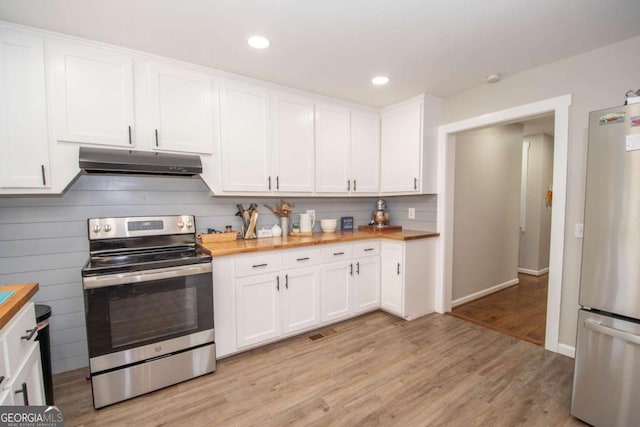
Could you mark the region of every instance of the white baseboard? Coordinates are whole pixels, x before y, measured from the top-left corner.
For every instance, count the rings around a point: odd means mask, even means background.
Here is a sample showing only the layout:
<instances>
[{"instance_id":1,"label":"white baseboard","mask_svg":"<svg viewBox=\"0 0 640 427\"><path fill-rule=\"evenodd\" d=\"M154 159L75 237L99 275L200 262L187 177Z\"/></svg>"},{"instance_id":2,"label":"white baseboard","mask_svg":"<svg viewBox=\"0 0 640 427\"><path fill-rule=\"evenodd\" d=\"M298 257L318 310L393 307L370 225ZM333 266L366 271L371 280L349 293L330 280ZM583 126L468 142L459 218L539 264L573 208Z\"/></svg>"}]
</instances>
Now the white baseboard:
<instances>
[{"instance_id":1,"label":"white baseboard","mask_svg":"<svg viewBox=\"0 0 640 427\"><path fill-rule=\"evenodd\" d=\"M452 308L457 306L465 303L482 297L519 283L519 279L516 278L500 284L499 284L483 290L455 300L451 302Z\"/></svg>"},{"instance_id":2,"label":"white baseboard","mask_svg":"<svg viewBox=\"0 0 640 427\"><path fill-rule=\"evenodd\" d=\"M560 343L558 343L557 353L573 358L575 358L575 347Z\"/></svg>"},{"instance_id":3,"label":"white baseboard","mask_svg":"<svg viewBox=\"0 0 640 427\"><path fill-rule=\"evenodd\" d=\"M521 273L529 275L538 276L548 273L549 269L548 267L540 270L534 270L522 268L517 268L518 273Z\"/></svg>"}]
</instances>

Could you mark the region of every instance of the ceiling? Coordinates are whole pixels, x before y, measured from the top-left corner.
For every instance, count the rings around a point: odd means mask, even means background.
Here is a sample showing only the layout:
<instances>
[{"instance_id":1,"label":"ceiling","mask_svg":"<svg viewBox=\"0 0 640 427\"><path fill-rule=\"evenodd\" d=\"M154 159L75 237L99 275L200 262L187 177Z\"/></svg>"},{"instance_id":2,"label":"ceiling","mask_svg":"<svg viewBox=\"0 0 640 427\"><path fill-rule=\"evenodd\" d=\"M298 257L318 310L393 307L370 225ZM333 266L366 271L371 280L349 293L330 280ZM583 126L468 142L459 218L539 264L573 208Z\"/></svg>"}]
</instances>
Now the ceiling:
<instances>
[{"instance_id":1,"label":"ceiling","mask_svg":"<svg viewBox=\"0 0 640 427\"><path fill-rule=\"evenodd\" d=\"M505 77L547 63L640 35L640 1L636 0L362 0L17 0L0 0L0 20L38 27L148 52L367 105L379 107L425 92L444 97L484 83L487 74L500 73ZM269 49L258 51L247 47L246 40L252 34L262 34L273 42ZM379 74L389 75L391 82L382 88L371 85L371 78Z\"/></svg>"}]
</instances>

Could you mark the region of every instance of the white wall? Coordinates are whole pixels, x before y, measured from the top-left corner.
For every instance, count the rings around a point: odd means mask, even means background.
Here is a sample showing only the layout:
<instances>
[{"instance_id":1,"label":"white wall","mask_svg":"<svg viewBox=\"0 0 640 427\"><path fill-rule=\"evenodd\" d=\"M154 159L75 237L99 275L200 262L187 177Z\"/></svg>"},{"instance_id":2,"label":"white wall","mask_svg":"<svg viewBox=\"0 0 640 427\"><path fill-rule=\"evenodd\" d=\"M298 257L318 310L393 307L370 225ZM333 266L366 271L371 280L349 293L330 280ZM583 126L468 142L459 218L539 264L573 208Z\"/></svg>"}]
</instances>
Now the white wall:
<instances>
[{"instance_id":1,"label":"white wall","mask_svg":"<svg viewBox=\"0 0 640 427\"><path fill-rule=\"evenodd\" d=\"M454 199L453 272L452 280L454 301L473 295L517 279L519 227L521 154L523 125L512 124L456 134L455 181Z\"/></svg>"},{"instance_id":2,"label":"white wall","mask_svg":"<svg viewBox=\"0 0 640 427\"><path fill-rule=\"evenodd\" d=\"M581 254L581 241L573 236L574 224L583 221L586 160L587 130L588 115L590 111L623 104L625 91L640 88L640 54L640 36L583 54L552 63L511 76L506 76L501 82L491 85L484 85L462 92L443 101L443 124L457 121L485 114L571 93L573 102L570 109L569 126L566 226L564 257L564 271L562 282L561 324L559 340L562 345L575 346Z\"/></svg>"},{"instance_id":3,"label":"white wall","mask_svg":"<svg viewBox=\"0 0 640 427\"><path fill-rule=\"evenodd\" d=\"M88 362L81 277L81 269L88 259L87 217L176 214L195 214L198 232L204 232L208 227L220 229L229 224L236 228L240 228L240 220L235 215L237 203L258 203L260 215L258 227L271 227L277 220L263 204L274 205L279 198L211 197L207 186L198 178L145 177L82 175L62 196L18 197L0 197L0 283L4 284L36 281L41 286L34 301L52 306L51 335L53 367L55 373L87 366ZM294 213L303 212L307 209L316 209L317 218L338 218L345 215L353 215L356 226L368 223L377 198L286 198L295 205ZM387 204L392 209L408 203L416 207L416 220L411 222L411 229L435 230L436 212L435 195L398 198L387 198ZM315 228L319 232L319 220Z\"/></svg>"},{"instance_id":4,"label":"white wall","mask_svg":"<svg viewBox=\"0 0 640 427\"><path fill-rule=\"evenodd\" d=\"M524 231L520 232L519 267L529 272L542 272L549 267L549 250L551 227L551 210L546 207L545 198L548 187L553 181L553 139L550 135L538 134L523 137L523 141L529 143L528 165L526 185L525 224Z\"/></svg>"}]
</instances>

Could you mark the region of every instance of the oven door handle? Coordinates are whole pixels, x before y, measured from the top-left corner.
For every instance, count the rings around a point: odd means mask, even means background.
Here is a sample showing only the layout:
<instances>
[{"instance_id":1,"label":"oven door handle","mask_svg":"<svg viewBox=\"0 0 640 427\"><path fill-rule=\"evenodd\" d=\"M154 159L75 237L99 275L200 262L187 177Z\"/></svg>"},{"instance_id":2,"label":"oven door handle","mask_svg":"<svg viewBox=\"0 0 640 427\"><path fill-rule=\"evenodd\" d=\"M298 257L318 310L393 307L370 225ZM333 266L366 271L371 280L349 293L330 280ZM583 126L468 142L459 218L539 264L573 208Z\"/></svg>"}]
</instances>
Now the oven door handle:
<instances>
[{"instance_id":1,"label":"oven door handle","mask_svg":"<svg viewBox=\"0 0 640 427\"><path fill-rule=\"evenodd\" d=\"M208 273L212 271L211 263L203 263L199 264L165 268L159 269L109 274L98 276L83 277L83 285L84 289L92 289L113 286L132 284L157 280Z\"/></svg>"}]
</instances>

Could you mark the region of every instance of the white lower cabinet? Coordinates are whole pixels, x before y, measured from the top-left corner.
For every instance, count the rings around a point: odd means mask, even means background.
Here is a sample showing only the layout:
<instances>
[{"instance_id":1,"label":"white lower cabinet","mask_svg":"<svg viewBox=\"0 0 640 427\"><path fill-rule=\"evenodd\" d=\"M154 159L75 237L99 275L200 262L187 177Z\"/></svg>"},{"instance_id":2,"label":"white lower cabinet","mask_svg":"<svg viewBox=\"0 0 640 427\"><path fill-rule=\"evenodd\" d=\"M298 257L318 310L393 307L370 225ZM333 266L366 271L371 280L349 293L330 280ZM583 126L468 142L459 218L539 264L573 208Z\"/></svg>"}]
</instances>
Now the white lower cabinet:
<instances>
[{"instance_id":1,"label":"white lower cabinet","mask_svg":"<svg viewBox=\"0 0 640 427\"><path fill-rule=\"evenodd\" d=\"M321 317L323 322L334 321L350 317L353 311L353 292L352 288L353 268L352 254L353 250L352 245L347 244L343 245L329 245L322 248L322 265L321 270L322 292L322 313Z\"/></svg>"},{"instance_id":2,"label":"white lower cabinet","mask_svg":"<svg viewBox=\"0 0 640 427\"><path fill-rule=\"evenodd\" d=\"M323 265L321 269L322 283L322 321L326 322L344 319L361 313L379 308L380 304L380 243L376 241L351 245L330 245L323 249Z\"/></svg>"},{"instance_id":3,"label":"white lower cabinet","mask_svg":"<svg viewBox=\"0 0 640 427\"><path fill-rule=\"evenodd\" d=\"M372 239L355 243L324 244L319 247L276 250L232 256L213 257L213 269L216 340L216 356L220 358L254 347L380 308L409 320L413 319L433 311L435 251L435 239L424 239L402 242Z\"/></svg>"},{"instance_id":4,"label":"white lower cabinet","mask_svg":"<svg viewBox=\"0 0 640 427\"><path fill-rule=\"evenodd\" d=\"M354 280L354 297L355 303L354 310L357 314L376 309L380 307L380 291L381 277L380 273L381 263L380 256L374 256L370 257L357 259Z\"/></svg>"},{"instance_id":5,"label":"white lower cabinet","mask_svg":"<svg viewBox=\"0 0 640 427\"><path fill-rule=\"evenodd\" d=\"M39 343L35 341L37 328L34 305L31 301L21 309L0 332L0 342L1 358L0 365L2 380L0 384L0 405L43 405L45 401L40 354Z\"/></svg>"},{"instance_id":6,"label":"white lower cabinet","mask_svg":"<svg viewBox=\"0 0 640 427\"><path fill-rule=\"evenodd\" d=\"M401 242L382 241L381 246L381 309L406 319L411 320L432 312L434 308L435 252L435 239L421 239Z\"/></svg>"},{"instance_id":7,"label":"white lower cabinet","mask_svg":"<svg viewBox=\"0 0 640 427\"><path fill-rule=\"evenodd\" d=\"M262 255L239 256L236 260L236 274L250 274L260 271L269 271L246 277L236 278L236 308L237 348L239 349L259 343L266 342L278 337L320 325L320 274L317 265L319 261L319 252L314 249L267 253Z\"/></svg>"},{"instance_id":8,"label":"white lower cabinet","mask_svg":"<svg viewBox=\"0 0 640 427\"><path fill-rule=\"evenodd\" d=\"M320 324L320 276L318 267L309 267L284 271L284 289L281 288L282 304L283 334L287 334L292 333L315 326Z\"/></svg>"},{"instance_id":9,"label":"white lower cabinet","mask_svg":"<svg viewBox=\"0 0 640 427\"><path fill-rule=\"evenodd\" d=\"M271 339L280 335L282 330L279 273L270 273L236 280L237 339L238 348L244 347Z\"/></svg>"}]
</instances>

